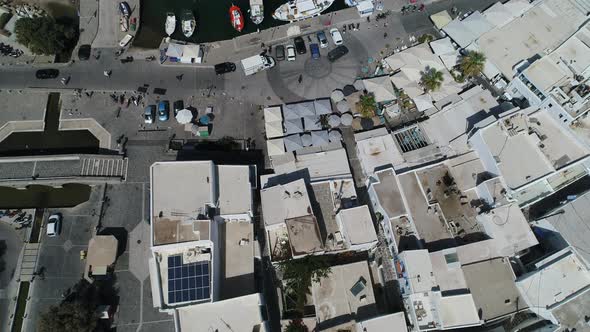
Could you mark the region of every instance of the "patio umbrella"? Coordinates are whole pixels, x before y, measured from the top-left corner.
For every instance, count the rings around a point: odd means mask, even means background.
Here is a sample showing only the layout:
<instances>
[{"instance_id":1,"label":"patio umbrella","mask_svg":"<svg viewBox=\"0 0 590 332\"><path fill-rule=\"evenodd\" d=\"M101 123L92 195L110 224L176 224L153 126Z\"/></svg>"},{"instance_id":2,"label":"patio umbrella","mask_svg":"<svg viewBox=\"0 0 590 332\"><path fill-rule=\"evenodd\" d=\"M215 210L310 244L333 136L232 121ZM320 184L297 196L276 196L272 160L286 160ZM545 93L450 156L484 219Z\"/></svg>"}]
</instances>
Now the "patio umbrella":
<instances>
[{"instance_id":1,"label":"patio umbrella","mask_svg":"<svg viewBox=\"0 0 590 332\"><path fill-rule=\"evenodd\" d=\"M301 138L299 134L294 134L296 135L291 135L283 138L286 150L289 152L291 152L302 148L303 146Z\"/></svg>"},{"instance_id":2,"label":"patio umbrella","mask_svg":"<svg viewBox=\"0 0 590 332\"><path fill-rule=\"evenodd\" d=\"M191 122L193 118L193 115L191 111L187 109L183 109L179 111L176 117L177 122L181 124L186 124Z\"/></svg>"},{"instance_id":3,"label":"patio umbrella","mask_svg":"<svg viewBox=\"0 0 590 332\"><path fill-rule=\"evenodd\" d=\"M344 96L348 96L353 93L357 91L357 88L356 90L355 86L349 84L344 86L342 91L343 91Z\"/></svg>"},{"instance_id":4,"label":"patio umbrella","mask_svg":"<svg viewBox=\"0 0 590 332\"><path fill-rule=\"evenodd\" d=\"M199 123L202 125L208 125L210 123L210 119L208 115L204 115L199 118Z\"/></svg>"},{"instance_id":5,"label":"patio umbrella","mask_svg":"<svg viewBox=\"0 0 590 332\"><path fill-rule=\"evenodd\" d=\"M341 121L342 125L346 126L350 126L351 125L353 120L353 116L351 114L347 113L341 116Z\"/></svg>"},{"instance_id":6,"label":"patio umbrella","mask_svg":"<svg viewBox=\"0 0 590 332\"><path fill-rule=\"evenodd\" d=\"M341 124L341 120L339 115L337 114L331 114L328 120L328 125L329 123L330 127L336 127L340 125Z\"/></svg>"},{"instance_id":7,"label":"patio umbrella","mask_svg":"<svg viewBox=\"0 0 590 332\"><path fill-rule=\"evenodd\" d=\"M301 140L304 147L307 147L312 145L312 136L310 133L306 133L301 135Z\"/></svg>"},{"instance_id":8,"label":"patio umbrella","mask_svg":"<svg viewBox=\"0 0 590 332\"><path fill-rule=\"evenodd\" d=\"M362 80L357 80L353 83L353 87L358 91L362 91L364 88L364 84Z\"/></svg>"},{"instance_id":9,"label":"patio umbrella","mask_svg":"<svg viewBox=\"0 0 590 332\"><path fill-rule=\"evenodd\" d=\"M334 90L331 94L331 98L334 102L338 102L343 100L344 99L344 95L342 91L340 90Z\"/></svg>"},{"instance_id":10,"label":"patio umbrella","mask_svg":"<svg viewBox=\"0 0 590 332\"><path fill-rule=\"evenodd\" d=\"M336 108L338 112L342 113L346 113L346 112L350 111L350 107L347 101L341 100L343 101L339 101L336 105Z\"/></svg>"},{"instance_id":11,"label":"patio umbrella","mask_svg":"<svg viewBox=\"0 0 590 332\"><path fill-rule=\"evenodd\" d=\"M329 135L329 141L332 142L338 142L342 140L342 134L337 130L330 130Z\"/></svg>"},{"instance_id":12,"label":"patio umbrella","mask_svg":"<svg viewBox=\"0 0 590 332\"><path fill-rule=\"evenodd\" d=\"M324 131L315 131L311 132L312 142L313 140L313 146L324 146L329 144L329 136L327 130L322 130Z\"/></svg>"}]
</instances>

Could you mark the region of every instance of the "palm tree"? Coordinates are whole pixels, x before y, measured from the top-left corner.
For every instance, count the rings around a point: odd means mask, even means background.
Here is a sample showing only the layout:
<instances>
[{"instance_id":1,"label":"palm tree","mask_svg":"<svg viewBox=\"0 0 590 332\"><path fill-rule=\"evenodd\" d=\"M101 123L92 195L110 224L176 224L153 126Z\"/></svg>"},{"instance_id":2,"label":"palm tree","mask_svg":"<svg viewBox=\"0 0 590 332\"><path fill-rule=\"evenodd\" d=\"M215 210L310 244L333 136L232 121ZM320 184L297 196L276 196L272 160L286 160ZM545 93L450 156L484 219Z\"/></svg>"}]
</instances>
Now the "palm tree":
<instances>
[{"instance_id":1,"label":"palm tree","mask_svg":"<svg viewBox=\"0 0 590 332\"><path fill-rule=\"evenodd\" d=\"M479 75L483 71L486 59L485 55L481 52L474 51L470 51L460 59L459 67L462 73L466 77L471 77Z\"/></svg>"},{"instance_id":2,"label":"palm tree","mask_svg":"<svg viewBox=\"0 0 590 332\"><path fill-rule=\"evenodd\" d=\"M421 72L421 78L420 85L427 91L434 91L440 88L444 80L442 71L439 71L435 68L430 67L426 67L424 71Z\"/></svg>"}]
</instances>

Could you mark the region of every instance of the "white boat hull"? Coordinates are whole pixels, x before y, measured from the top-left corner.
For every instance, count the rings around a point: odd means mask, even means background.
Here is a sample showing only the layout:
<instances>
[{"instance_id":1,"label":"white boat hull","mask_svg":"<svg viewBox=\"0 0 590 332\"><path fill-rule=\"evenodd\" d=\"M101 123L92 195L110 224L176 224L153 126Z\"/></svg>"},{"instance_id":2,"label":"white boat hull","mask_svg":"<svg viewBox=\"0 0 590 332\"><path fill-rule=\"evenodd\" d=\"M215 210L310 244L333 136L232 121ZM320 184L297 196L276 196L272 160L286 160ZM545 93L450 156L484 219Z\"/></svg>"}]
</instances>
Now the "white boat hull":
<instances>
[{"instance_id":1,"label":"white boat hull","mask_svg":"<svg viewBox=\"0 0 590 332\"><path fill-rule=\"evenodd\" d=\"M257 24L261 24L264 19L264 9L263 0L251 0L249 1L250 7L250 11L249 9L250 17L250 18L254 24L259 25Z\"/></svg>"},{"instance_id":2,"label":"white boat hull","mask_svg":"<svg viewBox=\"0 0 590 332\"><path fill-rule=\"evenodd\" d=\"M292 0L280 6L273 14L273 18L283 21L294 22L321 15L321 13L329 8L333 4L335 0Z\"/></svg>"},{"instance_id":3,"label":"white boat hull","mask_svg":"<svg viewBox=\"0 0 590 332\"><path fill-rule=\"evenodd\" d=\"M168 36L170 36L174 33L176 26L176 19L174 15L168 15L166 19L165 27L165 31Z\"/></svg>"}]
</instances>

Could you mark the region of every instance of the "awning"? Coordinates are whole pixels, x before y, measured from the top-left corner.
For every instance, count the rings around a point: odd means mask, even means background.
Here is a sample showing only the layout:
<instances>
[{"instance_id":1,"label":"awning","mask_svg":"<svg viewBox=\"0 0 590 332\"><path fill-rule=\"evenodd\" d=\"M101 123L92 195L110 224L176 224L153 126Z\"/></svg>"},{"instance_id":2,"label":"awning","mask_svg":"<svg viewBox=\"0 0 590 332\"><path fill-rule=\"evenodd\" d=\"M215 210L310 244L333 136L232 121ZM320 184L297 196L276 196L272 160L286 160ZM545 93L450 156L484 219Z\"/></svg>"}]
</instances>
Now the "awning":
<instances>
[{"instance_id":1,"label":"awning","mask_svg":"<svg viewBox=\"0 0 590 332\"><path fill-rule=\"evenodd\" d=\"M169 44L166 52L166 56L178 58L181 58L183 54L184 48L183 50L183 45L174 44L170 43L172 44Z\"/></svg>"},{"instance_id":2,"label":"awning","mask_svg":"<svg viewBox=\"0 0 590 332\"><path fill-rule=\"evenodd\" d=\"M326 98L322 98L324 99L318 99L314 101L314 106L316 114L317 115L329 114L332 113L332 107L330 99Z\"/></svg>"},{"instance_id":3,"label":"awning","mask_svg":"<svg viewBox=\"0 0 590 332\"><path fill-rule=\"evenodd\" d=\"M397 100L394 89L389 76L381 76L363 80L364 85L366 90L374 94L375 100L377 102L383 102Z\"/></svg>"},{"instance_id":4,"label":"awning","mask_svg":"<svg viewBox=\"0 0 590 332\"><path fill-rule=\"evenodd\" d=\"M284 154L285 152L284 142L282 138L279 138L275 139L267 140L267 151L269 156L273 156L280 155Z\"/></svg>"},{"instance_id":5,"label":"awning","mask_svg":"<svg viewBox=\"0 0 590 332\"><path fill-rule=\"evenodd\" d=\"M294 134L296 135L291 135L284 138L283 138L286 150L290 152L303 148L303 144L301 138L299 134Z\"/></svg>"},{"instance_id":6,"label":"awning","mask_svg":"<svg viewBox=\"0 0 590 332\"><path fill-rule=\"evenodd\" d=\"M434 24L437 28L437 29L441 29L445 26L450 22L452 21L452 19L448 12L445 10L434 14L430 16L430 18Z\"/></svg>"}]
</instances>

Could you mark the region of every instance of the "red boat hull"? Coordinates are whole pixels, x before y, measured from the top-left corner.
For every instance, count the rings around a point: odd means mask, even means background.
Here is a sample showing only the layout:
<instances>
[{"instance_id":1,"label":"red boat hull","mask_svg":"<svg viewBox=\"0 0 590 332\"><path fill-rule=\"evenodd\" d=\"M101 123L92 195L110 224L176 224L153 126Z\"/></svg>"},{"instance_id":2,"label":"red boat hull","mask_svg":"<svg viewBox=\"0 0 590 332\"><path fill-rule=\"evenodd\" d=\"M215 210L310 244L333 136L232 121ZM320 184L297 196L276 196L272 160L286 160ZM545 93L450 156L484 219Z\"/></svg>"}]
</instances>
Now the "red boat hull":
<instances>
[{"instance_id":1,"label":"red boat hull","mask_svg":"<svg viewBox=\"0 0 590 332\"><path fill-rule=\"evenodd\" d=\"M238 6L234 5L232 5L229 10L230 18L232 26L239 32L243 31L244 25L244 18L242 14L241 10Z\"/></svg>"}]
</instances>

